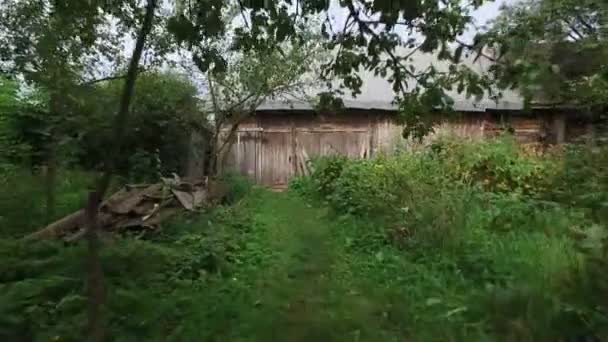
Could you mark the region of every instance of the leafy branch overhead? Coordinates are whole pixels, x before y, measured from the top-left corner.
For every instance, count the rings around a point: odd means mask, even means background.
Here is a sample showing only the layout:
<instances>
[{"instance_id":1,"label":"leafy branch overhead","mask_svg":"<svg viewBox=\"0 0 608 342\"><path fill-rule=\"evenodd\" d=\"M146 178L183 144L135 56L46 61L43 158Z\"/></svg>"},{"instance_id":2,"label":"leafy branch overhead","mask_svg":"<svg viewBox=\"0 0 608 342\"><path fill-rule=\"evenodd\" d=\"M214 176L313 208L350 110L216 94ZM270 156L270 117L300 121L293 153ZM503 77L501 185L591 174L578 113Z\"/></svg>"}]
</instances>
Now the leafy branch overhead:
<instances>
[{"instance_id":1,"label":"leafy branch overhead","mask_svg":"<svg viewBox=\"0 0 608 342\"><path fill-rule=\"evenodd\" d=\"M217 1L182 1L176 16L169 20L169 29L175 36L178 42L192 51L194 60L199 69L222 73L227 69L229 62L214 40L221 37L230 49L246 53L252 51L258 53L270 50L287 41L291 46L304 48L310 38L303 34L317 27L325 47L331 52L332 57L317 69L332 91L323 94L343 95L342 89L349 90L353 96L360 94L363 81L358 73L365 70L384 77L392 84L396 102L404 102L401 106L412 105L427 112L437 109L446 109L452 104L447 92L453 90L465 92L470 96L480 96L490 89L490 83L487 77L475 73L463 65L442 70L432 65L417 69L411 59L417 52L432 53L441 61L458 64L462 56L464 47L452 49L451 45L465 30L471 21L470 11L480 6L484 1L474 1L464 5L460 0L428 1L401 1L379 0L373 2L352 0L331 2L332 10L327 10L330 2L323 0L301 1L235 1L229 2ZM344 13L343 23L331 17L333 13ZM330 104L334 101L323 96L322 102ZM433 95L424 95L429 89Z\"/></svg>"},{"instance_id":2,"label":"leafy branch overhead","mask_svg":"<svg viewBox=\"0 0 608 342\"><path fill-rule=\"evenodd\" d=\"M519 89L529 102L554 103L592 107L605 105L608 92L608 70L605 65L605 61L608 56L608 47L605 38L608 16L608 4L601 0L526 0L510 7L504 8L501 15L492 23L488 31L477 36L474 48L480 50L488 46L496 51L497 61L491 70L499 86Z\"/></svg>"}]
</instances>

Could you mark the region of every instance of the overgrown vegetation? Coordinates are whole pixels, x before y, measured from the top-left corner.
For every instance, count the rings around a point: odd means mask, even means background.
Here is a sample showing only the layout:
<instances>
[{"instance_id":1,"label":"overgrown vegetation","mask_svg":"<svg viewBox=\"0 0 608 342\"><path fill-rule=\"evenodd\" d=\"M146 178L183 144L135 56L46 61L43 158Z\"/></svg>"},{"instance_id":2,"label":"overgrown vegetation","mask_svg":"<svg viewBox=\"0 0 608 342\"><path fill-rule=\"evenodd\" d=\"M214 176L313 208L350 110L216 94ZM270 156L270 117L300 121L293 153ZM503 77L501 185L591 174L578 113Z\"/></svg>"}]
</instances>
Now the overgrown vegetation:
<instances>
[{"instance_id":1,"label":"overgrown vegetation","mask_svg":"<svg viewBox=\"0 0 608 342\"><path fill-rule=\"evenodd\" d=\"M365 160L349 160L333 157L316 160L311 176L294 181L293 188L332 207L336 215L345 222L340 232L347 242L353 267L361 278L370 279L370 291L384 291L404 306L397 313L414 340L552 340L586 338L602 340L607 338L608 307L597 298L606 291L606 277L599 274L606 264L606 175L605 148L588 151L575 147L556 156L527 154L507 137L494 141L472 143L449 139L440 140L425 150Z\"/></svg>"},{"instance_id":2,"label":"overgrown vegetation","mask_svg":"<svg viewBox=\"0 0 608 342\"><path fill-rule=\"evenodd\" d=\"M290 192L279 194L257 189L236 175L225 173L227 202L206 211L184 215L151 236L98 236L96 215L112 181L156 181L163 175L183 171L190 139L207 146L206 163L193 166L193 174L217 176L220 155L230 146L219 138L228 126L228 137L267 99L308 99L308 88L322 81L317 108L342 106L336 95L360 93L363 85L360 70L388 79L407 137L421 138L432 130L429 112L449 112L454 102L448 92L455 90L469 97L499 98L496 89L517 89L527 100L566 104L588 112L588 124L605 116L607 89L606 5L600 0L529 0L509 8L471 43L459 41L474 19L471 13L485 2L439 1L350 0L333 2L333 12L327 0L295 1L204 1L0 0L0 338L9 341L62 341L335 340L339 341L444 340L607 340L608 242L608 152L598 137L590 137L588 145L544 155L528 154L507 138L482 143L443 139L425 149L355 161L336 156L315 161L312 175L294 181ZM79 241L23 241L23 235L85 205L87 245ZM491 74L478 73L459 61L468 51L492 62ZM207 105L199 104L195 82L173 72L179 65L203 79ZM431 53L439 62L420 67L411 57L420 52ZM337 23L332 13L342 9L344 22ZM122 51L133 44L128 63Z\"/></svg>"},{"instance_id":3,"label":"overgrown vegetation","mask_svg":"<svg viewBox=\"0 0 608 342\"><path fill-rule=\"evenodd\" d=\"M108 301L105 307L108 319L108 337L114 341L151 340L189 340L195 336L181 331L211 303L207 297L209 287L223 284L243 260L242 250L253 230L250 200L244 197L251 187L245 179L231 177L229 181L230 202L206 214L185 216L163 227L162 232L145 240L114 236L106 241L102 259L107 282ZM31 242L19 239L28 230L38 228L44 217L34 202L29 208L23 204L41 197L35 193L36 186L0 195L2 237L0 239L0 286L2 294L0 298L0 338L12 341L56 340L65 341L81 341L85 335L86 299L84 276L87 245L80 243L67 245L60 241ZM86 187L73 172L70 180L60 185L58 200L62 213L81 207ZM19 179L26 179L21 173Z\"/></svg>"},{"instance_id":4,"label":"overgrown vegetation","mask_svg":"<svg viewBox=\"0 0 608 342\"><path fill-rule=\"evenodd\" d=\"M186 168L191 131L205 131L206 121L199 109L195 87L185 78L173 73L148 73L141 76L137 84L140 90L135 94L131 117L127 123L131 132L124 141L132 150L116 158L116 172L129 181L158 180L160 175L182 174ZM92 171L102 167L105 154L113 139L112 112L107 110L120 99L121 84L117 81L107 81L80 90L65 115L70 124L62 125L62 139L55 147L56 163L58 167L77 168ZM50 117L46 108L39 98L44 96L43 91L21 92L17 83L3 78L0 82L0 131L4 133L0 143L0 163L5 166L16 165L37 171L46 165L44 153L48 140L48 132L55 124Z\"/></svg>"},{"instance_id":5,"label":"overgrown vegetation","mask_svg":"<svg viewBox=\"0 0 608 342\"><path fill-rule=\"evenodd\" d=\"M290 192L279 194L256 188L237 175L226 175L229 202L209 212L183 216L145 239L115 237L106 241L102 259L108 284L107 323L111 340L234 340L257 341L270 339L350 341L354 338L364 341L409 339L418 341L521 340L604 340L608 335L608 305L601 295L608 290L606 275L606 182L605 147L593 151L571 148L540 155L521 150L508 136L492 141L474 143L447 138L416 152L379 156L369 160L351 160L340 157L322 158L314 162L312 175L292 181ZM25 243L10 237L16 231L4 230L0 245L2 261L0 335L11 341L50 340L79 341L83 337L85 306L83 274L85 246L52 242ZM15 211L2 220L3 227L29 227L44 213ZM81 199L77 177L71 176L75 183L64 184L58 202L75 208ZM2 198L3 213L15 203L31 196L24 190Z\"/></svg>"}]
</instances>

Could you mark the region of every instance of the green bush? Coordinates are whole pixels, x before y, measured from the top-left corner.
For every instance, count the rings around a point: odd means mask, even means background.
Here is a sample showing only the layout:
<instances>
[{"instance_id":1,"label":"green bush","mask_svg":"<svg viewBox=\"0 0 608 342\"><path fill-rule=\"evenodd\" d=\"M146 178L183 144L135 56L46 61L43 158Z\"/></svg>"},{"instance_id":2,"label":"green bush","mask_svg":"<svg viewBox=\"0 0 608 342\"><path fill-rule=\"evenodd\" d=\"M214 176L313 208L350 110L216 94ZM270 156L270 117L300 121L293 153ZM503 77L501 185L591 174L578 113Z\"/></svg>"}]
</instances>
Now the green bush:
<instances>
[{"instance_id":1,"label":"green bush","mask_svg":"<svg viewBox=\"0 0 608 342\"><path fill-rule=\"evenodd\" d=\"M441 244L447 241L454 234L454 230L464 218L466 207L474 201L474 193L463 188L461 183L451 181L445 177L440 162L426 154L410 154L404 153L394 156L382 156L369 160L346 160L342 157L327 157L322 160L322 167L315 169L311 176L311 181L323 199L339 213L381 221L389 233L388 238L400 243L424 243Z\"/></svg>"},{"instance_id":2,"label":"green bush","mask_svg":"<svg viewBox=\"0 0 608 342\"><path fill-rule=\"evenodd\" d=\"M247 241L246 234L250 232L253 224L251 214L245 206L232 207L219 207L206 214L183 218L164 227L165 234L157 236L152 241L116 238L104 244L101 255L107 293L106 314L109 340L118 341L149 340L167 340L171 334L181 335L183 326L191 314L198 314L208 308L200 306L210 283L225 281L235 265L241 262L239 252ZM66 341L82 341L86 322L86 290L85 286L87 251L85 241L67 246L58 241L28 242L14 239L0 239L0 338L9 341L55 340Z\"/></svg>"},{"instance_id":3,"label":"green bush","mask_svg":"<svg viewBox=\"0 0 608 342\"><path fill-rule=\"evenodd\" d=\"M349 160L343 156L329 156L327 157L320 157L312 160L311 164L312 168L312 174L311 178L313 182L316 191L323 196L325 196L333 193L335 189L334 186L336 181L340 176L344 167Z\"/></svg>"},{"instance_id":4,"label":"green bush","mask_svg":"<svg viewBox=\"0 0 608 342\"><path fill-rule=\"evenodd\" d=\"M546 191L557 167L555 161L549 158L543 158L524 154L515 140L507 135L493 140L489 140L472 143L455 139L445 138L431 146L431 150L445 165L443 166L449 177L463 182L480 184L486 191L497 192L519 193L525 195L538 195Z\"/></svg>"},{"instance_id":5,"label":"green bush","mask_svg":"<svg viewBox=\"0 0 608 342\"><path fill-rule=\"evenodd\" d=\"M221 175L219 180L224 184L226 194L225 198L226 202L231 204L237 202L246 196L252 189L253 185L252 181L248 178L236 172L229 171L231 172L226 172Z\"/></svg>"},{"instance_id":6,"label":"green bush","mask_svg":"<svg viewBox=\"0 0 608 342\"><path fill-rule=\"evenodd\" d=\"M480 336L502 340L564 340L596 338L602 340L607 337L608 303L599 298L608 290L608 278L604 275L608 262L608 231L605 224L608 188L606 151L602 148L569 147L565 154L542 155L527 153L511 139L502 137L494 140L475 142L447 139L440 140L426 150L378 157L368 160L350 160L325 158L319 172L294 183L296 187L312 189L340 215L353 218L346 235L347 247L369 259L364 274L379 283L406 286L414 307L410 313L418 327L443 325L449 332L449 338ZM412 277L406 270L413 267L412 262L419 277ZM438 293L442 298L428 297L428 293ZM401 284L399 279L409 279L408 284Z\"/></svg>"},{"instance_id":7,"label":"green bush","mask_svg":"<svg viewBox=\"0 0 608 342\"><path fill-rule=\"evenodd\" d=\"M317 195L315 185L311 177L305 176L297 176L289 179L288 189L302 196L307 197L314 197Z\"/></svg>"},{"instance_id":8,"label":"green bush","mask_svg":"<svg viewBox=\"0 0 608 342\"><path fill-rule=\"evenodd\" d=\"M549 191L547 191L547 198L574 207L585 209L590 213L594 220L608 224L608 146L590 148L582 146L569 146L564 157L564 161L552 183Z\"/></svg>"}]
</instances>

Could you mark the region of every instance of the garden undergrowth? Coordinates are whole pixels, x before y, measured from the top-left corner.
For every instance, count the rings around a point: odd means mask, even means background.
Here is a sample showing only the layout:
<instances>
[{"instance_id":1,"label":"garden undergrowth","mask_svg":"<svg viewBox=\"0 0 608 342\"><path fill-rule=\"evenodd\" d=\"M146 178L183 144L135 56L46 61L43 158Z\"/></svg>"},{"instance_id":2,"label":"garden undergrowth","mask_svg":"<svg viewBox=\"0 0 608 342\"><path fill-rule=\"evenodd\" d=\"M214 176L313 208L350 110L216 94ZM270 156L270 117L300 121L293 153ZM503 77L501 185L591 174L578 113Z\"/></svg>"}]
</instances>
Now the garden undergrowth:
<instances>
[{"instance_id":1,"label":"garden undergrowth","mask_svg":"<svg viewBox=\"0 0 608 342\"><path fill-rule=\"evenodd\" d=\"M104 244L102 255L107 287L106 325L112 341L405 341L551 341L606 340L608 303L603 300L608 284L604 271L608 259L604 211L606 199L606 164L595 154L571 149L558 157L523 154L510 140L476 143L448 140L419 151L380 156L367 160L349 160L335 156L314 161L312 175L294 180L288 191L279 194L251 186L237 177L229 181L232 185L229 202L210 211L185 215L163 227L159 234L142 239L120 238ZM9 341L82 341L86 316L84 245L48 241L27 245L7 234L0 241L0 336Z\"/></svg>"}]
</instances>

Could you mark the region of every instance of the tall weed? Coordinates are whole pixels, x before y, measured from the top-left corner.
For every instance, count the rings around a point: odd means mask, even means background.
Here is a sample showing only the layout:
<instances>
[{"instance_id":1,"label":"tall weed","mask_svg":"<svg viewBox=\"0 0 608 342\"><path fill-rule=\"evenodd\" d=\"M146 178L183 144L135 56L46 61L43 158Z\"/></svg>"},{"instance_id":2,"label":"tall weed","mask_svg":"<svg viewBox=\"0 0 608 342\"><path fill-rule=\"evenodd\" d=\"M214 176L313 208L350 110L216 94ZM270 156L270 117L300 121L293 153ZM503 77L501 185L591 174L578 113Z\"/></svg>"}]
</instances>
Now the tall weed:
<instances>
[{"instance_id":1,"label":"tall weed","mask_svg":"<svg viewBox=\"0 0 608 342\"><path fill-rule=\"evenodd\" d=\"M41 174L18 168L5 175L5 179L0 178L0 186L2 190L0 194L0 236L21 237L47 224L45 214L44 178ZM60 170L57 175L56 194L56 218L59 218L78 209L83 205L87 190L94 180L94 176L88 173L74 170Z\"/></svg>"},{"instance_id":2,"label":"tall weed","mask_svg":"<svg viewBox=\"0 0 608 342\"><path fill-rule=\"evenodd\" d=\"M348 246L370 260L364 274L377 282L407 287L407 296L415 302L407 304L414 308L408 314L416 326L443 326L450 332L446 338L481 336L486 339L511 340L558 340L584 338L606 338L605 326L608 321L608 304L596 299L608 290L608 278L604 276L608 258L608 233L604 225L607 188L605 151L571 148L564 153L543 154L526 151L507 136L475 143L445 137L423 150L379 156L369 160L334 160L330 157L323 159L322 167L314 168L309 180L300 179L298 184L324 184L313 189L339 215L352 217L351 231L345 228ZM579 228L573 239L572 227ZM411 272L420 273L418 277L409 276ZM326 165L340 166L328 169ZM378 238L379 231L385 238Z\"/></svg>"},{"instance_id":3,"label":"tall weed","mask_svg":"<svg viewBox=\"0 0 608 342\"><path fill-rule=\"evenodd\" d=\"M503 136L495 139L480 141L474 143L447 137L439 140L431 146L431 151L444 163L443 167L448 177L468 183L475 183L481 185L484 190L491 192L514 193L526 195L538 195L546 191L556 169L556 162L550 158L544 158L525 153L513 138L508 136Z\"/></svg>"}]
</instances>

